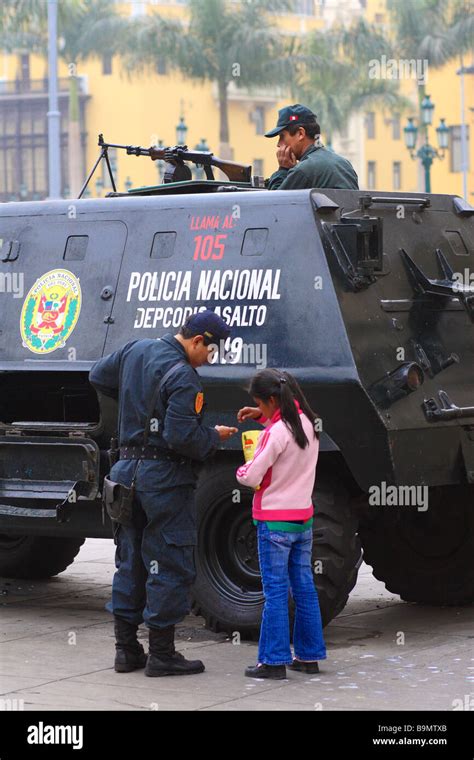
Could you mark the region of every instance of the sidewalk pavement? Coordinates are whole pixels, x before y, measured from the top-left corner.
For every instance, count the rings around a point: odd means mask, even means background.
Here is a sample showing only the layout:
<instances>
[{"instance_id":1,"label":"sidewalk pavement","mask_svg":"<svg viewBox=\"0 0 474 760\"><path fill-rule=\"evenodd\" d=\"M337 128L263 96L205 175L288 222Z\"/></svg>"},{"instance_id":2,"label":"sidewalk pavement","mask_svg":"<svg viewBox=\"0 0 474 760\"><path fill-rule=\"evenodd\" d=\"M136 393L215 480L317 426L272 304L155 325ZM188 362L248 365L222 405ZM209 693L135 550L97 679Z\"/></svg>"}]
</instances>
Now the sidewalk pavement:
<instances>
[{"instance_id":1,"label":"sidewalk pavement","mask_svg":"<svg viewBox=\"0 0 474 760\"><path fill-rule=\"evenodd\" d=\"M1 630L0 637L0 709L36 710L346 710L452 710L457 706L471 704L474 710L474 607L438 608L405 603L385 590L384 585L373 578L370 567L362 564L358 582L344 611L324 629L329 659L320 663L321 674L314 676L288 671L287 681L254 680L244 677L245 666L256 663L257 644L205 630L202 618L190 616L177 628L177 648L189 658L202 659L206 667L204 674L184 677L148 678L140 671L119 675L113 670L114 644L112 616L104 610L114 570L114 543L107 540L87 539L73 565L60 575L46 582L0 579ZM138 635L146 646L147 632L143 626Z\"/></svg>"}]
</instances>

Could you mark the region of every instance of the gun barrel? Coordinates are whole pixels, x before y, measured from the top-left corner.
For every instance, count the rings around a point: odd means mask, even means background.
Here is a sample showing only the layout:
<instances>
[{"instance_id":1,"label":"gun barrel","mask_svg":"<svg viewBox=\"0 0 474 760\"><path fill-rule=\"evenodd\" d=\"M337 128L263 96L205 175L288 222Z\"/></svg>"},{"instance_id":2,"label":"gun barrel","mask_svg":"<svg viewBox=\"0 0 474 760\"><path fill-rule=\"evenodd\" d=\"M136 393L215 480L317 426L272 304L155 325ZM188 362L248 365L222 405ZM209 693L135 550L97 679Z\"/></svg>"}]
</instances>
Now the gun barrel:
<instances>
[{"instance_id":1,"label":"gun barrel","mask_svg":"<svg viewBox=\"0 0 474 760\"><path fill-rule=\"evenodd\" d=\"M105 142L101 133L98 141L99 146L103 148L114 148L126 150L128 155L150 155L150 149L139 146L128 145L111 143Z\"/></svg>"}]
</instances>

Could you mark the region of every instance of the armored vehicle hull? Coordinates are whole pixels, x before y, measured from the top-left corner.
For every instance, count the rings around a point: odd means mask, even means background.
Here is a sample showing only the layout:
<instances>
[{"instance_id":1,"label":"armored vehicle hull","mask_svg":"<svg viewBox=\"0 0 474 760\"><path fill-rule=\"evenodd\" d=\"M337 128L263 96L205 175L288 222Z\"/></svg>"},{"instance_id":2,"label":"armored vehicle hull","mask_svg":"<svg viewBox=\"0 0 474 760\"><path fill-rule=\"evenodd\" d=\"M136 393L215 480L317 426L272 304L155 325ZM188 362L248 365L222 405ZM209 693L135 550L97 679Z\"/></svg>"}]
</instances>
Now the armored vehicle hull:
<instances>
[{"instance_id":1,"label":"armored vehicle hull","mask_svg":"<svg viewBox=\"0 0 474 760\"><path fill-rule=\"evenodd\" d=\"M412 601L455 604L474 600L474 287L473 209L453 196L379 193L375 198L359 191L327 190L276 191L248 190L201 182L196 188L170 189L106 199L2 204L0 211L0 575L15 577L46 577L62 571L72 560L86 537L112 537L112 528L100 502L101 483L109 468L107 452L117 424L116 402L97 394L87 381L92 363L130 340L176 333L190 311L214 307L233 327L232 344L220 347L215 363L199 370L204 382L208 424L236 424L236 410L250 401L245 389L255 370L267 366L285 368L296 376L323 423L315 489L314 555L315 577L325 624L343 608L356 580L363 544L366 560L389 589ZM197 490L199 538L194 606L212 628L251 633L257 628L263 602L249 490L239 488L233 474L242 460L240 436L233 437L202 470Z\"/></svg>"}]
</instances>

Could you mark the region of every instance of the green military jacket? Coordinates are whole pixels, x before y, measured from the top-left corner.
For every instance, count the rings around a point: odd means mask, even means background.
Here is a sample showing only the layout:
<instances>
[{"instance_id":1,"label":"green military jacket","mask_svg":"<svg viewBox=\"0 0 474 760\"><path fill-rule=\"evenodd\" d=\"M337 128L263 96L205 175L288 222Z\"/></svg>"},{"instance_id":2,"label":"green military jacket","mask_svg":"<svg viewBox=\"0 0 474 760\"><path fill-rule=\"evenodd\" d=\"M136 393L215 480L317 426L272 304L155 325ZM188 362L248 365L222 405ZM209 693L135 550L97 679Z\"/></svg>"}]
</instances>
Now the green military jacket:
<instances>
[{"instance_id":1,"label":"green military jacket","mask_svg":"<svg viewBox=\"0 0 474 760\"><path fill-rule=\"evenodd\" d=\"M280 168L269 178L267 186L270 190L282 189L326 188L347 189L358 189L358 177L350 162L345 158L322 146L313 145L309 147L303 154L296 166L290 169Z\"/></svg>"}]
</instances>

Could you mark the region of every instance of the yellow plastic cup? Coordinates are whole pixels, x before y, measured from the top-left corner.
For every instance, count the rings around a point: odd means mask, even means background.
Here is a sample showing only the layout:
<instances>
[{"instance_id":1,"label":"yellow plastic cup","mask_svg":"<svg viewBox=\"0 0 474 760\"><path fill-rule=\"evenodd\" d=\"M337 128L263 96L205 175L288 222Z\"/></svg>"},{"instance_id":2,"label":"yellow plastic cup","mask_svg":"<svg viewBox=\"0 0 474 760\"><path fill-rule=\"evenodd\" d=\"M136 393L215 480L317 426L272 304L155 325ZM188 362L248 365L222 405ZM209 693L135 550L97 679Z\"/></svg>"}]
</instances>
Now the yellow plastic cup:
<instances>
[{"instance_id":1,"label":"yellow plastic cup","mask_svg":"<svg viewBox=\"0 0 474 760\"><path fill-rule=\"evenodd\" d=\"M246 463L250 461L253 458L257 444L258 438L262 431L260 430L252 430L242 433L242 445L244 457ZM256 486L254 490L259 490L261 486Z\"/></svg>"},{"instance_id":2,"label":"yellow plastic cup","mask_svg":"<svg viewBox=\"0 0 474 760\"><path fill-rule=\"evenodd\" d=\"M250 430L242 433L242 445L244 456L245 462L249 462L253 458L257 444L258 437L262 431L260 430Z\"/></svg>"}]
</instances>

